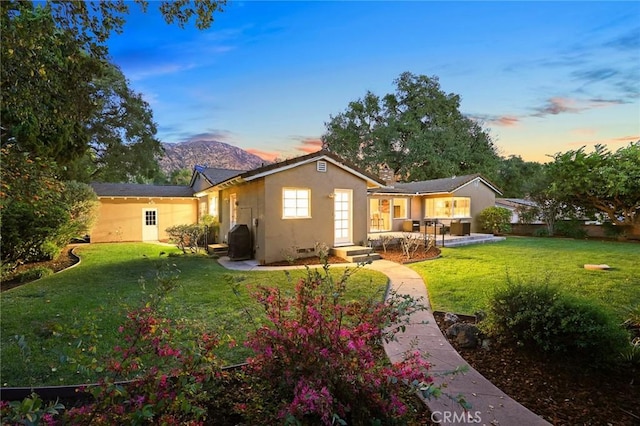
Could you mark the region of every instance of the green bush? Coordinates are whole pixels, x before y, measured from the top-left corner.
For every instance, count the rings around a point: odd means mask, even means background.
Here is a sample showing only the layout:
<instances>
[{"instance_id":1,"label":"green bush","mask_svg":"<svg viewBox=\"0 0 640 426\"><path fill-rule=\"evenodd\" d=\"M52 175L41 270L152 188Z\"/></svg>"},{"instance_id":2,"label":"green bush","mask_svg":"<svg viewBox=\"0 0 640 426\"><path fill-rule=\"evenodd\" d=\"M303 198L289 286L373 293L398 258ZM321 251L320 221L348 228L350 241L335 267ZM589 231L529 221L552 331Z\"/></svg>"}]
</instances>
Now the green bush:
<instances>
[{"instance_id":1,"label":"green bush","mask_svg":"<svg viewBox=\"0 0 640 426\"><path fill-rule=\"evenodd\" d=\"M19 278L20 282L28 282L36 280L53 274L54 272L50 268L39 266L41 267L35 267L28 270L20 274L19 273Z\"/></svg>"},{"instance_id":2,"label":"green bush","mask_svg":"<svg viewBox=\"0 0 640 426\"><path fill-rule=\"evenodd\" d=\"M575 220L568 220L564 221L557 221L554 227L554 231L556 235L571 238L579 239L583 239L587 237L587 233L582 227L582 222Z\"/></svg>"},{"instance_id":3,"label":"green bush","mask_svg":"<svg viewBox=\"0 0 640 426\"><path fill-rule=\"evenodd\" d=\"M492 206L485 209L480 213L479 218L480 224L483 229L491 232L494 234L499 234L511 232L511 227L510 223L512 214L510 210L505 208Z\"/></svg>"},{"instance_id":4,"label":"green bush","mask_svg":"<svg viewBox=\"0 0 640 426\"><path fill-rule=\"evenodd\" d=\"M539 228L534 231L533 234L534 237L549 237L550 235L548 228L544 227L543 228Z\"/></svg>"},{"instance_id":5,"label":"green bush","mask_svg":"<svg viewBox=\"0 0 640 426\"><path fill-rule=\"evenodd\" d=\"M507 285L494 293L490 300L486 331L491 335L506 339L520 346L537 349L548 353L574 355L597 364L613 361L628 343L628 336L625 331L606 310L590 301L567 294L548 284L535 283L523 284L508 281Z\"/></svg>"},{"instance_id":6,"label":"green bush","mask_svg":"<svg viewBox=\"0 0 640 426\"><path fill-rule=\"evenodd\" d=\"M177 245L185 254L188 250L192 253L198 253L198 242L202 237L206 226L202 224L184 224L182 225L177 225L167 228L166 231L169 236L171 241Z\"/></svg>"}]
</instances>

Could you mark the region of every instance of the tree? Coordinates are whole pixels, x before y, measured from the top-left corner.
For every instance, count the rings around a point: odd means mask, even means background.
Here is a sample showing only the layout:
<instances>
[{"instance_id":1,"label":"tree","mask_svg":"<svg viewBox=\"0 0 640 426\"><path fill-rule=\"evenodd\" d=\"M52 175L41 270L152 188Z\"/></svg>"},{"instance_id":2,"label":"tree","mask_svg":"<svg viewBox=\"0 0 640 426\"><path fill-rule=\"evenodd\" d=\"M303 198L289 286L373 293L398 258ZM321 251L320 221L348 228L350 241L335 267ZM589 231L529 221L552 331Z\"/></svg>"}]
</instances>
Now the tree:
<instances>
[{"instance_id":1,"label":"tree","mask_svg":"<svg viewBox=\"0 0 640 426\"><path fill-rule=\"evenodd\" d=\"M10 263L34 261L54 258L73 237L81 236L88 231L95 218L97 198L92 189L87 185L74 182L60 182L56 173L56 167L48 161L18 151L9 146L2 149L3 162L0 189L1 201L0 205L1 231L0 261Z\"/></svg>"},{"instance_id":2,"label":"tree","mask_svg":"<svg viewBox=\"0 0 640 426\"><path fill-rule=\"evenodd\" d=\"M84 181L120 182L137 182L142 183L156 179L160 173L158 159L162 153L161 142L155 138L156 129L151 110L147 102L141 96L130 89L126 79L118 67L108 64L99 78L94 80L93 103L99 107L87 124L87 133L89 137L89 147L84 155L66 169L64 176L68 179Z\"/></svg>"},{"instance_id":3,"label":"tree","mask_svg":"<svg viewBox=\"0 0 640 426\"><path fill-rule=\"evenodd\" d=\"M104 87L99 79L109 78L107 39L112 32L121 32L130 4L123 0L101 2L49 1L39 3L24 1L0 1L1 22L3 41L0 45L2 55L0 97L2 119L1 146L10 144L20 151L51 160L63 168L86 155L92 139L89 126L100 117L105 105L95 102ZM160 9L167 22L176 22L182 27L194 16L198 28L207 28L213 21L213 12L220 11L227 0L193 0L160 1ZM148 2L135 1L145 9Z\"/></svg>"},{"instance_id":4,"label":"tree","mask_svg":"<svg viewBox=\"0 0 640 426\"><path fill-rule=\"evenodd\" d=\"M549 164L549 172L552 183L551 190L556 197L588 211L597 211L603 213L612 224L625 228L627 232L635 236L640 236L640 140L611 153L603 145L596 145L592 152L586 154L585 147L554 155L554 162Z\"/></svg>"},{"instance_id":5,"label":"tree","mask_svg":"<svg viewBox=\"0 0 640 426\"><path fill-rule=\"evenodd\" d=\"M503 193L503 197L523 198L527 198L536 192L544 179L544 167L542 163L525 161L519 156L512 155L507 158L501 159L498 170L496 183Z\"/></svg>"},{"instance_id":6,"label":"tree","mask_svg":"<svg viewBox=\"0 0 640 426\"><path fill-rule=\"evenodd\" d=\"M326 133L322 136L323 148L349 159L366 170L376 174L384 164L391 169L398 178L409 181L480 172L490 177L495 177L499 159L490 137L478 123L466 117L459 111L460 97L454 94L448 94L442 91L437 78L405 72L395 81L396 91L381 98L371 92L367 92L364 98L351 102L345 112L330 117L330 121L325 123Z\"/></svg>"}]
</instances>

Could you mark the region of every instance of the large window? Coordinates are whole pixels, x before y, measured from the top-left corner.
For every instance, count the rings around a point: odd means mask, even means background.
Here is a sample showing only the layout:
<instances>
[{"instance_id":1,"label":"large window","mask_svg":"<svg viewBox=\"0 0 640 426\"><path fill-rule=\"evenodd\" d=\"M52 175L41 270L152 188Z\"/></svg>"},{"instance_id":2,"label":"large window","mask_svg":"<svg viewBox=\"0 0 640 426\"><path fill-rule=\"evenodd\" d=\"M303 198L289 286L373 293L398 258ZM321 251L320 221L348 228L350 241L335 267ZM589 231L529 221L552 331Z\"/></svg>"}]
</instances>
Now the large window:
<instances>
[{"instance_id":1,"label":"large window","mask_svg":"<svg viewBox=\"0 0 640 426\"><path fill-rule=\"evenodd\" d=\"M294 218L310 218L310 189L302 188L283 188L283 218L287 219Z\"/></svg>"},{"instance_id":2,"label":"large window","mask_svg":"<svg viewBox=\"0 0 640 426\"><path fill-rule=\"evenodd\" d=\"M470 198L466 197L447 197L445 198L430 198L425 200L425 206L426 218L470 218Z\"/></svg>"}]
</instances>

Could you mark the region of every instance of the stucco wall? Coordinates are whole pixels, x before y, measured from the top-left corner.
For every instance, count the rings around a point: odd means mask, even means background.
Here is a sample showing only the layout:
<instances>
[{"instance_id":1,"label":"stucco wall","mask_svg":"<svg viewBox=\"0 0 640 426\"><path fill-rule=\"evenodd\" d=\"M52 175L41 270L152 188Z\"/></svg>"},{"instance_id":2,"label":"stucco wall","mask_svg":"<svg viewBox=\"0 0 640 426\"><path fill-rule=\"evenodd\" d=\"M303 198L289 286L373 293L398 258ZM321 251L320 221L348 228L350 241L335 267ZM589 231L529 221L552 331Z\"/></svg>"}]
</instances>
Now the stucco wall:
<instances>
[{"instance_id":1,"label":"stucco wall","mask_svg":"<svg viewBox=\"0 0 640 426\"><path fill-rule=\"evenodd\" d=\"M481 229L478 218L481 211L489 207L495 206L495 192L480 181L475 181L466 185L454 192L454 196L471 197L470 213L472 218L471 223L471 232L486 232Z\"/></svg>"},{"instance_id":2,"label":"stucco wall","mask_svg":"<svg viewBox=\"0 0 640 426\"><path fill-rule=\"evenodd\" d=\"M254 236L254 244L255 258L262 264L284 260L289 252L294 252L298 257L312 256L313 252L298 253L298 250L313 249L316 243L323 243L330 247L334 246L334 199L329 196L337 189L351 189L352 203L352 242L357 244L366 242L368 225L366 184L363 180L327 161L327 172L317 172L316 161L278 172L245 184L221 191L221 235L224 240L229 230L230 202L230 193L236 193L238 204L237 223L248 224ZM311 217L299 219L283 219L282 192L284 187L291 188L309 188L311 192ZM257 226L253 226L252 219L257 219Z\"/></svg>"},{"instance_id":3,"label":"stucco wall","mask_svg":"<svg viewBox=\"0 0 640 426\"><path fill-rule=\"evenodd\" d=\"M101 198L97 221L90 234L92 242L142 241L143 210L150 208L157 209L158 230L159 240L167 240L166 228L180 224L190 224L197 222L197 200L192 198L184 199L173 198L169 199L154 199L152 204L148 198L129 198L125 199L121 198L112 199L108 198Z\"/></svg>"}]
</instances>

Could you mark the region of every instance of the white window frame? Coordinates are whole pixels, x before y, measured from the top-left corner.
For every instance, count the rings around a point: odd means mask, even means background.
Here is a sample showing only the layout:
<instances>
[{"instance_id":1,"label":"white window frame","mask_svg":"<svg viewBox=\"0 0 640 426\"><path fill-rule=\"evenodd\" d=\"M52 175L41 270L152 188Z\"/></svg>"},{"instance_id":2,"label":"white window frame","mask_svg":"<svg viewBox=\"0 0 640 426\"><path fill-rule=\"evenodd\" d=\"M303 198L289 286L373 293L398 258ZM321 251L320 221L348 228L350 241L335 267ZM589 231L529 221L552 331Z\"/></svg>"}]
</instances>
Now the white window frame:
<instances>
[{"instance_id":1,"label":"white window frame","mask_svg":"<svg viewBox=\"0 0 640 426\"><path fill-rule=\"evenodd\" d=\"M311 218L311 190L308 188L284 187L282 190L282 219L306 219Z\"/></svg>"}]
</instances>

